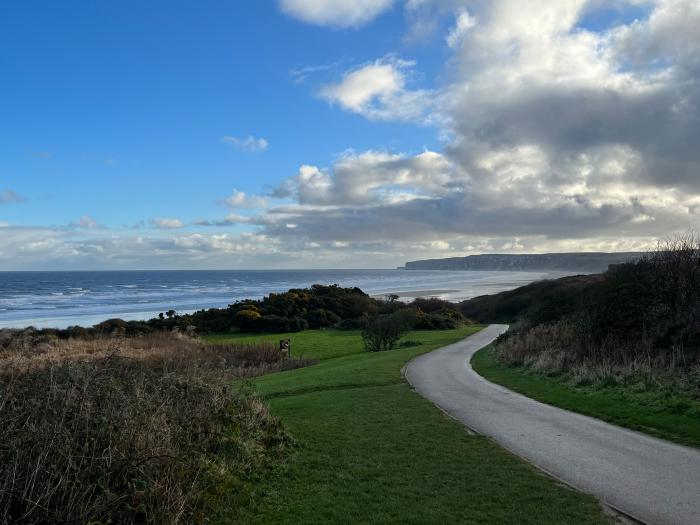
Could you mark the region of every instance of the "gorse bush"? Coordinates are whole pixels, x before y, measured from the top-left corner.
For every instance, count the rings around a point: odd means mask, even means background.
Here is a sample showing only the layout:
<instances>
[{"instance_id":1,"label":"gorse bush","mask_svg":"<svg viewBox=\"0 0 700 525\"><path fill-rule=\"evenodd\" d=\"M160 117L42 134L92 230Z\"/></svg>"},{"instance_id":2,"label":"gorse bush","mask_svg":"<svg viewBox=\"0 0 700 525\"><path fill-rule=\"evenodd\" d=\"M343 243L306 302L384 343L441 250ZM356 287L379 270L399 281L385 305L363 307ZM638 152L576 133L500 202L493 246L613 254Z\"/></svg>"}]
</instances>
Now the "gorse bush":
<instances>
[{"instance_id":1,"label":"gorse bush","mask_svg":"<svg viewBox=\"0 0 700 525\"><path fill-rule=\"evenodd\" d=\"M163 316L151 320L143 324L150 330L176 329L183 330L190 325L200 333L223 333L236 331L273 332L281 333L302 331L308 328L326 328L334 326L345 320L355 320L380 313L386 308L384 302L371 297L358 288L344 288L337 286L314 285L306 289L292 289L283 293L273 293L259 300L246 300L233 303L227 308L202 310L192 314Z\"/></svg>"},{"instance_id":2,"label":"gorse bush","mask_svg":"<svg viewBox=\"0 0 700 525\"><path fill-rule=\"evenodd\" d=\"M454 329L467 323L470 323L460 312L452 308L447 308L427 313L421 309L417 309L414 328L419 329L433 330L438 329Z\"/></svg>"},{"instance_id":3,"label":"gorse bush","mask_svg":"<svg viewBox=\"0 0 700 525\"><path fill-rule=\"evenodd\" d=\"M265 405L253 393L232 388L230 378L306 364L298 360L282 366L279 353L269 345L238 347L231 345L209 345L167 334L143 338L58 341L32 352L26 348L6 350L0 355L0 523L200 523L224 501L245 501L247 476L280 460L291 440L278 421L269 414Z\"/></svg>"}]
</instances>

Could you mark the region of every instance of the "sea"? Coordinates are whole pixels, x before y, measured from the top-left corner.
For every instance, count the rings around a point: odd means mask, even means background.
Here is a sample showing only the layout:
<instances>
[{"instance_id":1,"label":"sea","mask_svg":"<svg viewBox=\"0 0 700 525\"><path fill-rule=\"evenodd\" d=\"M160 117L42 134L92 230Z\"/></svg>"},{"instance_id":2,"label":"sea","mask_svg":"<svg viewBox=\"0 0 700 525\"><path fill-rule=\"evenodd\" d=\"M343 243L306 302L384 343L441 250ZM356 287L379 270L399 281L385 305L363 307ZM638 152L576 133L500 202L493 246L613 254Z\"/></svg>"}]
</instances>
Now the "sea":
<instances>
[{"instance_id":1,"label":"sea","mask_svg":"<svg viewBox=\"0 0 700 525\"><path fill-rule=\"evenodd\" d=\"M398 295L405 301L418 297L436 297L456 301L515 288L537 280L565 275L547 272L475 271L439 271L375 270L330 270L134 271L54 272L0 272L0 328L20 328L31 326L38 328L63 328L74 325L91 326L109 318L117 317L126 320L145 320L171 309L183 314L210 307L223 307L242 299L257 299L271 293L318 284L336 284L346 287L358 287L372 296Z\"/></svg>"}]
</instances>

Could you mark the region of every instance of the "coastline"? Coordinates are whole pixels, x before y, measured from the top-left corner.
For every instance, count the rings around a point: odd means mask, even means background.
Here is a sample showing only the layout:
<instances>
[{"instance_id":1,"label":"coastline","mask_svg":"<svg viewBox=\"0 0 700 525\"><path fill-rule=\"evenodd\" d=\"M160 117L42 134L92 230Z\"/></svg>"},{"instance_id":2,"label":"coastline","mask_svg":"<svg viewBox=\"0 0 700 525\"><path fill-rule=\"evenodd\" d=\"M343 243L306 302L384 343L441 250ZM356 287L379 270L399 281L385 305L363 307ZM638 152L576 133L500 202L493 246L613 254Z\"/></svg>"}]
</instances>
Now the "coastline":
<instances>
[{"instance_id":1,"label":"coastline","mask_svg":"<svg viewBox=\"0 0 700 525\"><path fill-rule=\"evenodd\" d=\"M146 320L170 309L183 313L191 313L201 309L222 308L242 299L259 299L271 293L281 293L293 288L306 288L314 284L337 285L344 287L358 287L373 298L395 294L404 302L420 297L435 297L454 302L458 302L481 295L487 295L519 287L534 281L564 276L559 272L457 271L350 270L292 271L217 271L113 272L24 272L0 274L0 328L64 328L75 325L92 326L107 319Z\"/></svg>"}]
</instances>

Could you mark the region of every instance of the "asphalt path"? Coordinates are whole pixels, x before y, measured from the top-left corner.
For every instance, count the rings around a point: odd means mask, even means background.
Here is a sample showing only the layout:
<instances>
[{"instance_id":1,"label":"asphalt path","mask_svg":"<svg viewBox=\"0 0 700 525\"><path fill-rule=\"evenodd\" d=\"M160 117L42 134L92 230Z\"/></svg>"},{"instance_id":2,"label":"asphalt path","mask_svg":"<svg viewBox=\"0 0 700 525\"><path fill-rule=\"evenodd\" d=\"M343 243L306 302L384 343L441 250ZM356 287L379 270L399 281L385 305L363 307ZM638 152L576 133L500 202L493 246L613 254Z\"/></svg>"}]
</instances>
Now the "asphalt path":
<instances>
[{"instance_id":1,"label":"asphalt path","mask_svg":"<svg viewBox=\"0 0 700 525\"><path fill-rule=\"evenodd\" d=\"M490 437L507 449L520 456L547 473L584 492L594 495L608 505L643 523L677 525L700 525L700 450L678 445L535 401L486 380L472 369L470 361L475 352L487 345L507 329L507 325L491 325L483 330L457 343L418 357L407 365L405 375L416 391L474 431Z\"/></svg>"}]
</instances>

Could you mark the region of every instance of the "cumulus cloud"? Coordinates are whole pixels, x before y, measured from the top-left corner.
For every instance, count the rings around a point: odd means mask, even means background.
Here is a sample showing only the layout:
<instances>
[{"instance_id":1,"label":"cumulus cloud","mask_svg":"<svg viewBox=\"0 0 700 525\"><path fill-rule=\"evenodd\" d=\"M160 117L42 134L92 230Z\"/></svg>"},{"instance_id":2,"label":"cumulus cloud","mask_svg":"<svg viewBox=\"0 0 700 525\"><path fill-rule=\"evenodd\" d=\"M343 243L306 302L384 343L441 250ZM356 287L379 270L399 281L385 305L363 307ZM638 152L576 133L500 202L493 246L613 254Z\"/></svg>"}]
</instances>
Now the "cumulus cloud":
<instances>
[{"instance_id":1,"label":"cumulus cloud","mask_svg":"<svg viewBox=\"0 0 700 525\"><path fill-rule=\"evenodd\" d=\"M413 73L414 62L401 60L393 56L388 56L347 71L339 82L322 86L319 92L320 97L348 111L360 114L370 119L383 120L422 120L431 104L431 94L428 90L412 89L408 86L409 80Z\"/></svg>"},{"instance_id":2,"label":"cumulus cloud","mask_svg":"<svg viewBox=\"0 0 700 525\"><path fill-rule=\"evenodd\" d=\"M597 237L619 245L619 237L631 237L629 242L639 244L638 239L665 234L671 229L683 228L687 224L688 210L698 200L677 191L660 192L651 186L631 192L620 177L628 167L618 161L625 153L613 147L574 160L560 168L580 175L577 179L558 179L555 173L545 182L543 175L553 162L547 153L534 146L485 151L474 163L484 172L471 174L444 155L429 151L414 156L371 151L360 154L347 154L328 170L305 165L297 175L284 182L278 190L281 196L292 197L297 203L269 209L264 228L268 235L281 238L302 238L309 242L382 243L404 247L424 243L436 249L464 249L485 238L493 239L497 248L513 250L520 246L532 249L550 247L573 238L581 239L581 249ZM595 191L586 191L586 185L595 178L608 180L603 184L593 184ZM637 160L631 156L625 161L632 164ZM289 224L296 225L290 232Z\"/></svg>"},{"instance_id":3,"label":"cumulus cloud","mask_svg":"<svg viewBox=\"0 0 700 525\"><path fill-rule=\"evenodd\" d=\"M184 223L180 219L176 218L168 218L158 217L150 220L151 225L155 228L162 229L178 229L184 227Z\"/></svg>"},{"instance_id":4,"label":"cumulus cloud","mask_svg":"<svg viewBox=\"0 0 700 525\"><path fill-rule=\"evenodd\" d=\"M283 12L306 23L322 26L329 26L345 28L362 26L368 23L389 9L394 4L394 0L280 0L279 5Z\"/></svg>"},{"instance_id":5,"label":"cumulus cloud","mask_svg":"<svg viewBox=\"0 0 700 525\"><path fill-rule=\"evenodd\" d=\"M218 202L233 208L263 208L267 205L266 198L255 195L247 195L245 192L234 189L233 193L228 197Z\"/></svg>"},{"instance_id":6,"label":"cumulus cloud","mask_svg":"<svg viewBox=\"0 0 700 525\"><path fill-rule=\"evenodd\" d=\"M320 206L329 205L352 206L384 203L388 200L419 198L424 195L435 195L443 193L450 184L451 166L443 156L429 150L415 156L377 151L367 151L359 154L349 151L341 156L331 170L305 165L300 168L297 175L286 180L274 191L273 196L280 198L291 197L300 204Z\"/></svg>"},{"instance_id":7,"label":"cumulus cloud","mask_svg":"<svg viewBox=\"0 0 700 525\"><path fill-rule=\"evenodd\" d=\"M688 0L667 0L649 4L649 16L595 32L580 25L583 18L603 5L582 0L499 0L492 2L463 2L445 39L453 52L448 83L431 91L432 105L421 108L441 127L446 143L437 168L431 166L424 176L398 185L395 168L415 162L415 157L367 152L344 157L329 168L306 165L277 189L277 194L294 198L299 205L273 209L267 233L283 237L304 236L308 242L386 242L396 246L436 246L444 241L456 250L488 246L492 249L631 249L645 245L651 238L700 225L700 151L696 145L700 130L700 17L700 3ZM405 113L391 111L393 96L407 91L405 74L417 65L380 60L349 71L339 83L324 87L321 96L347 110L375 119L405 120ZM409 9L425 12L434 2L413 0ZM621 1L618 8L625 10L630 3ZM286 222L297 226L290 234Z\"/></svg>"},{"instance_id":8,"label":"cumulus cloud","mask_svg":"<svg viewBox=\"0 0 700 525\"><path fill-rule=\"evenodd\" d=\"M252 153L256 153L264 151L269 147L269 143L264 137L256 138L250 135L243 138L232 136L225 136L220 140L224 143L227 144L240 151Z\"/></svg>"}]
</instances>

